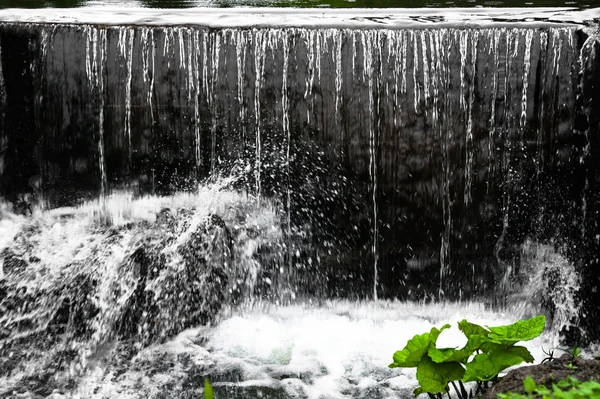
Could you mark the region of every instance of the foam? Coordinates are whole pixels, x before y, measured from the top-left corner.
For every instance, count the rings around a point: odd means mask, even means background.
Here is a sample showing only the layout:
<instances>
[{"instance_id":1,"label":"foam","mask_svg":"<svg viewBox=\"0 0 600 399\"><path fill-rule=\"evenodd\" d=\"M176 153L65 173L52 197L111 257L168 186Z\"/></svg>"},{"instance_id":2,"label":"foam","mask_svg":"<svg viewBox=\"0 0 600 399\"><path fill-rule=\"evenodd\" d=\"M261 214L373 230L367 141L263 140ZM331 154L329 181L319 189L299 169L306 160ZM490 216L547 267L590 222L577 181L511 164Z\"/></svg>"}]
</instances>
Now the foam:
<instances>
[{"instance_id":1,"label":"foam","mask_svg":"<svg viewBox=\"0 0 600 399\"><path fill-rule=\"evenodd\" d=\"M162 374L160 380L150 379L134 371L136 362L157 364L189 355L192 365L200 366L205 375L221 375L237 370L243 377L241 383L220 378L213 384L218 393L218 387L260 387L281 388L290 398L305 395L310 399L327 398L345 398L350 391L360 395L376 389L383 397L407 397L417 384L414 369L388 369L393 353L402 348L413 335L427 331L432 327L449 323L453 326L439 336L439 346L461 346L466 340L455 324L463 318L484 325L498 325L513 322L520 316L515 312L501 313L488 310L480 303L461 303L427 304L386 301L370 302L332 301L320 306L275 306L233 315L216 326L189 330L163 345L156 345L141 352L132 363L132 370L112 381L105 380L96 382L101 397L108 392L123 392L124 387L138 386L133 381L144 381L143 395L154 397L165 385L181 383L181 375L189 377L194 367L175 363L169 375ZM543 349L553 348L556 337L555 332L549 332L525 344L539 363L545 356Z\"/></svg>"}]
</instances>

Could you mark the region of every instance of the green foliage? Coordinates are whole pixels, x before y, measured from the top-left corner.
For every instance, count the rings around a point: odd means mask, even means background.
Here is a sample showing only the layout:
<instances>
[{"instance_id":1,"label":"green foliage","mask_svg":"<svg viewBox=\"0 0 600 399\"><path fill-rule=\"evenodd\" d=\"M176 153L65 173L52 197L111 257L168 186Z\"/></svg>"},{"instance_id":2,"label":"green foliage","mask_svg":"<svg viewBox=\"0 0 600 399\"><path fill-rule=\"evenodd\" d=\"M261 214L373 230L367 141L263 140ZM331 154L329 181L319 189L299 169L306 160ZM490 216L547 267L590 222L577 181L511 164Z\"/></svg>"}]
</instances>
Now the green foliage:
<instances>
[{"instance_id":1,"label":"green foliage","mask_svg":"<svg viewBox=\"0 0 600 399\"><path fill-rule=\"evenodd\" d=\"M486 353L481 353L474 356L473 360L466 365L466 371L463 378L464 382L475 381L492 381L496 380L500 372L509 367L520 364L524 361L531 363L534 359L530 353L525 347L519 346L512 346L508 347L497 347Z\"/></svg>"},{"instance_id":2,"label":"green foliage","mask_svg":"<svg viewBox=\"0 0 600 399\"><path fill-rule=\"evenodd\" d=\"M573 363L568 363L566 366L567 369L572 370L576 370L577 368L578 367L572 364Z\"/></svg>"},{"instance_id":3,"label":"green foliage","mask_svg":"<svg viewBox=\"0 0 600 399\"><path fill-rule=\"evenodd\" d=\"M413 394L427 393L431 397L440 397L449 391L449 383L453 386L459 398L464 399L469 397L462 383L474 381L478 384L475 394L479 394L489 381L496 381L500 373L507 368L524 362L533 362L533 358L525 347L514 345L518 342L530 340L540 336L545 326L545 316L537 316L530 319L519 321L510 325L494 327L485 327L463 320L458 323L458 328L467 338L467 342L463 348L438 348L436 344L440 333L451 326L446 324L439 329L434 327L427 333L414 336L403 349L393 354L393 363L388 367L417 367L416 375L420 385ZM460 389L456 386L455 381L459 383Z\"/></svg>"},{"instance_id":4,"label":"green foliage","mask_svg":"<svg viewBox=\"0 0 600 399\"><path fill-rule=\"evenodd\" d=\"M430 345L434 347L441 332L451 326L447 324L440 329L434 328L428 333L417 335L410 339L404 349L396 352L393 356L394 362L388 366L391 368L398 367L417 367L419 364L424 354L428 352Z\"/></svg>"},{"instance_id":5,"label":"green foliage","mask_svg":"<svg viewBox=\"0 0 600 399\"><path fill-rule=\"evenodd\" d=\"M528 376L528 378L527 376L523 382L525 391L525 392L530 393L530 394L534 392L537 387L537 385L533 379L533 378Z\"/></svg>"},{"instance_id":6,"label":"green foliage","mask_svg":"<svg viewBox=\"0 0 600 399\"><path fill-rule=\"evenodd\" d=\"M511 392L498 394L498 399L530 399L534 398L549 399L578 399L595 398L600 397L600 383L596 381L579 382L575 377L568 377L553 384L551 389L543 385L538 385L531 377L527 377L523 382L525 394Z\"/></svg>"},{"instance_id":7,"label":"green foliage","mask_svg":"<svg viewBox=\"0 0 600 399\"><path fill-rule=\"evenodd\" d=\"M530 319L519 321L511 325L495 327L488 327L491 332L488 336L493 342L503 344L514 344L520 341L527 341L538 337L543 332L545 325L545 316L536 316Z\"/></svg>"},{"instance_id":8,"label":"green foliage","mask_svg":"<svg viewBox=\"0 0 600 399\"><path fill-rule=\"evenodd\" d=\"M581 348L579 347L573 347L569 352L569 353L573 358L577 358L580 357L581 353Z\"/></svg>"},{"instance_id":9,"label":"green foliage","mask_svg":"<svg viewBox=\"0 0 600 399\"><path fill-rule=\"evenodd\" d=\"M422 392L437 394L445 393L448 388L448 384L452 381L460 380L464 374L464 370L460 363L454 362L435 363L428 355L425 355L417 367L417 379L421 385L420 388Z\"/></svg>"},{"instance_id":10,"label":"green foliage","mask_svg":"<svg viewBox=\"0 0 600 399\"><path fill-rule=\"evenodd\" d=\"M214 399L214 394L212 386L207 378L205 378L204 385L204 399Z\"/></svg>"}]
</instances>

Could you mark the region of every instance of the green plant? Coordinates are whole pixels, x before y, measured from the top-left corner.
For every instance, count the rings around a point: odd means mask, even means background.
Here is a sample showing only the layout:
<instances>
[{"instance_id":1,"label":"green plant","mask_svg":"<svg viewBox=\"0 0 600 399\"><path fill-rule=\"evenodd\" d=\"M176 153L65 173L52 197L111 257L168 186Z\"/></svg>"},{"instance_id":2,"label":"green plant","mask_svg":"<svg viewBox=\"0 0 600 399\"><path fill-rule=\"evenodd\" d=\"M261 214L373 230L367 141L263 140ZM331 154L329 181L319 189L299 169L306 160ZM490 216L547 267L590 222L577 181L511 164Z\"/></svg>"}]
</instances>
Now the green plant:
<instances>
[{"instance_id":1,"label":"green plant","mask_svg":"<svg viewBox=\"0 0 600 399\"><path fill-rule=\"evenodd\" d=\"M583 399L600 397L600 383L593 381L580 382L575 378L570 376L553 384L551 389L543 385L537 385L531 376L526 378L523 382L525 394L511 392L498 394L498 399L529 399L533 398L550 399Z\"/></svg>"},{"instance_id":2,"label":"green plant","mask_svg":"<svg viewBox=\"0 0 600 399\"><path fill-rule=\"evenodd\" d=\"M580 357L581 353L581 348L579 347L574 347L569 350L569 354L574 358L576 358Z\"/></svg>"},{"instance_id":3,"label":"green plant","mask_svg":"<svg viewBox=\"0 0 600 399\"><path fill-rule=\"evenodd\" d=\"M403 349L393 354L393 363L388 367L417 367L416 375L420 386L415 389L414 394L426 393L432 398L441 398L443 394L448 393L450 383L460 399L465 399L473 396L473 392L467 393L464 382L476 382L477 386L475 396L487 388L488 383L497 381L499 374L507 368L524 362L533 362L533 357L525 347L517 346L516 343L533 339L541 334L545 326L545 316L538 316L509 325L485 328L462 319L457 326L467 338L467 342L463 348L437 348L436 341L443 330L451 327L448 323L439 329L434 327L427 333L414 336Z\"/></svg>"},{"instance_id":4,"label":"green plant","mask_svg":"<svg viewBox=\"0 0 600 399\"><path fill-rule=\"evenodd\" d=\"M573 347L571 348L551 348L547 351L542 348L543 353L547 356L547 357L543 359L541 363L545 363L545 362L554 360L555 359L554 354L554 350L557 349L568 354L574 359L580 357L582 349L579 347Z\"/></svg>"},{"instance_id":5,"label":"green plant","mask_svg":"<svg viewBox=\"0 0 600 399\"><path fill-rule=\"evenodd\" d=\"M577 370L577 366L573 365L572 363L568 363L566 366L567 369L572 370Z\"/></svg>"},{"instance_id":6,"label":"green plant","mask_svg":"<svg viewBox=\"0 0 600 399\"><path fill-rule=\"evenodd\" d=\"M205 378L204 385L204 399L214 399L214 394L212 386L207 378Z\"/></svg>"},{"instance_id":7,"label":"green plant","mask_svg":"<svg viewBox=\"0 0 600 399\"><path fill-rule=\"evenodd\" d=\"M547 351L542 348L542 352L547 356L540 362L543 363L548 362L554 360L554 349L552 348Z\"/></svg>"}]
</instances>

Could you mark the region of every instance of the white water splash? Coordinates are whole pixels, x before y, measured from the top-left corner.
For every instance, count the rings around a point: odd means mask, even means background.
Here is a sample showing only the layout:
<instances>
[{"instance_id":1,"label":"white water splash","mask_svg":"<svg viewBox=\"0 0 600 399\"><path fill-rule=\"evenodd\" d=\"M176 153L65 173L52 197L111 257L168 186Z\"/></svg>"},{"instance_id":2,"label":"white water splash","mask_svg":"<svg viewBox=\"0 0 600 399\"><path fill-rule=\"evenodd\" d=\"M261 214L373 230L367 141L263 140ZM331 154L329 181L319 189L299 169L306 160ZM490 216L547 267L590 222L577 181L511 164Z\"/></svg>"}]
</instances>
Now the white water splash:
<instances>
[{"instance_id":1,"label":"white water splash","mask_svg":"<svg viewBox=\"0 0 600 399\"><path fill-rule=\"evenodd\" d=\"M213 381L217 396L222 392L238 392L239 397L250 397L256 388L281 393L284 397L327 398L362 397L370 392L384 398L412 397L411 392L417 385L414 369L388 369L393 353L402 348L413 335L450 322L452 328L443 332L438 341L440 346L453 347L463 345L466 340L455 324L464 318L479 324L490 326L511 323L517 316L514 312L496 313L488 311L480 304L427 304L391 302L359 302L333 301L320 306L302 305L256 309L234 314L214 327L203 327L187 331L169 342L146 349L131 361L129 370L117 376L112 373L87 381L87 390L92 398L109 397L117 393L122 397L133 398L139 395L150 398L158 397L167 390L173 398L189 392L201 393L200 384L205 376L214 376ZM525 344L539 363L545 356L543 350L551 346L552 334L546 334Z\"/></svg>"}]
</instances>

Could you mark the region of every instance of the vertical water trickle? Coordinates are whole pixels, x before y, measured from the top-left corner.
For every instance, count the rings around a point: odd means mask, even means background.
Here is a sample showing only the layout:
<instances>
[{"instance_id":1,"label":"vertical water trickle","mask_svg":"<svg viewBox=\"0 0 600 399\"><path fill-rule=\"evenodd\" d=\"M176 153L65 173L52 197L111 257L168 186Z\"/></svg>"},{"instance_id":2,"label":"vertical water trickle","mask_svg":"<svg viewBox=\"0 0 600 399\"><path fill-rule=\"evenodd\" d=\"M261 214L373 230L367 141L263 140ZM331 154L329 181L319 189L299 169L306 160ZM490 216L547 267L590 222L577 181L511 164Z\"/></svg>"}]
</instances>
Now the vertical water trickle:
<instances>
[{"instance_id":1,"label":"vertical water trickle","mask_svg":"<svg viewBox=\"0 0 600 399\"><path fill-rule=\"evenodd\" d=\"M486 191L489 195L490 185L492 180L494 163L492 162L493 158L495 136L496 130L496 102L498 94L499 64L500 60L499 53L499 44L502 32L500 29L493 29L491 32L491 46L489 46L489 55L491 55L493 61L491 74L492 76L492 86L490 102L490 116L488 130L488 175L486 189Z\"/></svg>"},{"instance_id":2,"label":"vertical water trickle","mask_svg":"<svg viewBox=\"0 0 600 399\"><path fill-rule=\"evenodd\" d=\"M42 61L44 63L48 54L48 49L51 48L50 40L54 35L57 25L50 26L43 26L41 33L40 49L41 53ZM87 40L86 43L87 45Z\"/></svg>"},{"instance_id":3,"label":"vertical water trickle","mask_svg":"<svg viewBox=\"0 0 600 399\"><path fill-rule=\"evenodd\" d=\"M401 61L402 77L401 90L402 94L407 94L407 59L408 35L407 31L403 29L401 37L402 38L401 43Z\"/></svg>"},{"instance_id":4,"label":"vertical water trickle","mask_svg":"<svg viewBox=\"0 0 600 399\"><path fill-rule=\"evenodd\" d=\"M194 149L196 168L196 177L198 180L202 163L201 158L201 140L200 131L201 127L200 114L200 96L201 92L200 83L200 68L199 64L200 42L200 30L194 30L191 46L193 50L193 57L191 56L190 67L192 71L192 76L194 92L193 91L194 109ZM190 55L192 50L189 51Z\"/></svg>"},{"instance_id":5,"label":"vertical water trickle","mask_svg":"<svg viewBox=\"0 0 600 399\"><path fill-rule=\"evenodd\" d=\"M185 29L180 27L175 28L177 29L172 29L170 30L174 32L174 35L176 31L176 35L178 40L179 66L180 69L185 70L187 67L186 59L187 60L185 49L185 39L184 35Z\"/></svg>"},{"instance_id":6,"label":"vertical water trickle","mask_svg":"<svg viewBox=\"0 0 600 399\"><path fill-rule=\"evenodd\" d=\"M208 97L209 93L208 76L209 54L209 47L208 43L209 33L208 31L204 31L202 35L202 82L205 96L207 97L207 101L212 100Z\"/></svg>"},{"instance_id":7,"label":"vertical water trickle","mask_svg":"<svg viewBox=\"0 0 600 399\"><path fill-rule=\"evenodd\" d=\"M175 41L174 34L174 29L170 27L167 27L162 29L164 33L163 51L163 55L167 60L167 65L169 69L171 66L171 59L174 58L170 56L171 51L171 47L173 46Z\"/></svg>"},{"instance_id":8,"label":"vertical water trickle","mask_svg":"<svg viewBox=\"0 0 600 399\"><path fill-rule=\"evenodd\" d=\"M7 96L3 70L2 65L2 44L0 41L0 129L0 179L5 171L6 165L6 161L4 157L7 149L8 140L7 133L5 127L6 114L7 102ZM2 277L3 271L3 261L0 261L0 278ZM2 188L2 183L0 183L0 188Z\"/></svg>"},{"instance_id":9,"label":"vertical water trickle","mask_svg":"<svg viewBox=\"0 0 600 399\"><path fill-rule=\"evenodd\" d=\"M308 63L308 70L305 95L305 99L310 102L310 107L307 107L307 123L310 124L311 116L314 112L314 101L313 90L315 83L315 78L318 71L317 63L319 59L319 53L314 49L316 48L317 36L315 30L303 30L306 34L306 40Z\"/></svg>"},{"instance_id":10,"label":"vertical water trickle","mask_svg":"<svg viewBox=\"0 0 600 399\"><path fill-rule=\"evenodd\" d=\"M322 58L325 53L322 50L323 45L323 41L325 37L321 32L317 31L314 36L315 50L315 54L314 61L315 65L314 67L317 84L321 84L321 62ZM314 110L314 104L313 107Z\"/></svg>"},{"instance_id":11,"label":"vertical water trickle","mask_svg":"<svg viewBox=\"0 0 600 399\"><path fill-rule=\"evenodd\" d=\"M546 114L546 89L548 78L547 74L543 73L541 77L539 100L540 98L540 104L537 117L540 122L538 126L536 145L537 148L535 165L536 171L536 178L539 178L544 162L545 155L544 154L543 146L545 131L544 124L541 122ZM548 59L549 42L548 37L548 32L544 31L540 33L540 45L541 61L542 65L547 65ZM540 217L543 215L540 211Z\"/></svg>"},{"instance_id":12,"label":"vertical water trickle","mask_svg":"<svg viewBox=\"0 0 600 399\"><path fill-rule=\"evenodd\" d=\"M427 52L428 46L427 44L430 32L426 30L420 30L419 33L419 41L421 49L421 55L423 67L423 96L425 104L425 115L427 112L429 103L430 95L430 78L431 76L429 72L429 60Z\"/></svg>"},{"instance_id":13,"label":"vertical water trickle","mask_svg":"<svg viewBox=\"0 0 600 399\"><path fill-rule=\"evenodd\" d=\"M523 62L524 66L523 79L521 102L520 127L520 142L521 152L525 153L525 137L524 137L527 120L528 93L529 83L529 78L531 67L531 52L533 37L533 31L529 28L526 33L525 42L525 53Z\"/></svg>"},{"instance_id":14,"label":"vertical water trickle","mask_svg":"<svg viewBox=\"0 0 600 399\"><path fill-rule=\"evenodd\" d=\"M470 193L472 160L472 153L471 149L472 145L472 135L469 130L470 126L470 119L468 114L467 105L470 101L466 99L468 91L466 87L466 81L465 76L466 72L468 55L470 30L461 30L459 33L459 47L461 64L460 65L460 77L461 81L460 86L460 107L462 115L466 115L467 124L467 128L465 136L465 158L464 179L465 183L464 188L464 200L465 206L468 205L470 198L468 193Z\"/></svg>"},{"instance_id":15,"label":"vertical water trickle","mask_svg":"<svg viewBox=\"0 0 600 399\"><path fill-rule=\"evenodd\" d=\"M247 112L244 93L245 83L245 69L247 54L247 48L246 43L248 42L247 35L247 31L243 30L234 30L235 39L237 70L237 99L239 107L239 118L241 125L241 132L244 145L246 144L246 126Z\"/></svg>"},{"instance_id":16,"label":"vertical water trickle","mask_svg":"<svg viewBox=\"0 0 600 399\"><path fill-rule=\"evenodd\" d=\"M459 38L460 65L460 107L462 112L464 113L466 108L465 91L465 73L467 61L468 41L469 30L461 30L455 33Z\"/></svg>"},{"instance_id":17,"label":"vertical water trickle","mask_svg":"<svg viewBox=\"0 0 600 399\"><path fill-rule=\"evenodd\" d=\"M97 145L98 153L98 163L100 178L100 189L101 199L103 200L106 194L107 184L106 167L104 153L104 73L104 67L106 60L107 45L106 30L90 26L85 26L84 31L86 35L86 72L91 91L98 93L99 103L99 120Z\"/></svg>"},{"instance_id":18,"label":"vertical water trickle","mask_svg":"<svg viewBox=\"0 0 600 399\"><path fill-rule=\"evenodd\" d=\"M378 35L373 31L361 31L361 41L363 52L363 75L368 84L369 134L369 176L371 181L372 201L372 235L373 274L373 299L378 300L377 290L378 282L378 219L377 196L377 143L374 117L375 119L374 109L375 105L374 100L374 71L373 62L374 54L373 47L379 48L378 43L374 43Z\"/></svg>"},{"instance_id":19,"label":"vertical water trickle","mask_svg":"<svg viewBox=\"0 0 600 399\"><path fill-rule=\"evenodd\" d=\"M88 79L88 83L92 88L95 83L95 54L94 29L90 26L85 25L84 30L86 37L86 75Z\"/></svg>"},{"instance_id":20,"label":"vertical water trickle","mask_svg":"<svg viewBox=\"0 0 600 399\"><path fill-rule=\"evenodd\" d=\"M261 197L261 118L260 114L261 112L260 97L261 83L263 79L264 65L265 60L266 44L265 31L256 29L253 31L254 45L255 89L254 95L255 127L255 169L256 195L259 202Z\"/></svg>"},{"instance_id":21,"label":"vertical water trickle","mask_svg":"<svg viewBox=\"0 0 600 399\"><path fill-rule=\"evenodd\" d=\"M471 192L473 173L473 159L474 155L473 140L473 112L475 92L475 81L477 58L477 50L479 38L479 31L471 31L461 32L461 60L463 55L463 42L466 47L470 36L471 42L469 46L471 53L471 74L468 83L468 101L463 102L466 108L467 122L465 150L466 153L465 174L464 203L467 207L471 202ZM467 51L465 47L464 52L464 59L466 64ZM461 91L463 90L464 80L462 80ZM464 63L461 61L461 70ZM461 78L464 79L464 75L461 74ZM460 100L464 100L463 95ZM464 37L462 33L465 33Z\"/></svg>"},{"instance_id":22,"label":"vertical water trickle","mask_svg":"<svg viewBox=\"0 0 600 399\"><path fill-rule=\"evenodd\" d=\"M131 102L132 80L133 70L132 66L134 41L135 31L131 28L127 28L125 31L125 37L126 47L122 53L125 57L126 63L127 78L126 82L125 105L125 119L124 123L125 129L125 134L127 139L128 159L128 167L131 167L132 157L131 132Z\"/></svg>"},{"instance_id":23,"label":"vertical water trickle","mask_svg":"<svg viewBox=\"0 0 600 399\"><path fill-rule=\"evenodd\" d=\"M419 65L418 42L416 34L413 30L409 30L409 34L411 45L412 54L413 70L413 92L414 108L414 112L417 113L418 111L418 105L420 101L420 93L418 81L419 69L418 71Z\"/></svg>"},{"instance_id":24,"label":"vertical water trickle","mask_svg":"<svg viewBox=\"0 0 600 399\"><path fill-rule=\"evenodd\" d=\"M6 107L6 90L3 70L2 66L2 62L0 62L0 123L4 121L4 115ZM2 60L2 44L0 41L0 61ZM0 150L3 150L2 145L4 144L0 135ZM0 175L2 174L3 162L2 158L2 168L0 168ZM5 134L3 129L2 134Z\"/></svg>"},{"instance_id":25,"label":"vertical water trickle","mask_svg":"<svg viewBox=\"0 0 600 399\"><path fill-rule=\"evenodd\" d=\"M214 173L216 168L217 154L217 144L216 140L217 136L217 101L213 100L216 98L216 88L219 78L220 52L221 40L224 36L223 32L218 33L211 34L211 76L210 93L209 97L211 100L209 103L211 107L211 115L212 119L211 128L211 158L210 167L211 173Z\"/></svg>"},{"instance_id":26,"label":"vertical water trickle","mask_svg":"<svg viewBox=\"0 0 600 399\"><path fill-rule=\"evenodd\" d=\"M590 99L580 99L584 92L584 82L590 78L585 75L589 73L587 67L588 60L595 60L597 56L596 51L596 43L599 38L590 35L583 44L579 55L578 66L579 70L578 75L579 83L577 97L577 102L581 103L583 107L583 114L587 120L587 127L585 131L586 143L580 159L580 164L585 165L591 156L592 152L591 146L593 138L590 135ZM590 188L590 183L588 173L586 173L585 181L582 193L581 218L582 216L581 231L581 236L584 240L587 234L586 225L588 222L588 196Z\"/></svg>"},{"instance_id":27,"label":"vertical water trickle","mask_svg":"<svg viewBox=\"0 0 600 399\"><path fill-rule=\"evenodd\" d=\"M453 36L452 30L446 30L441 32L440 44L438 57L440 64L440 70L439 75L441 90L444 102L443 103L444 115L439 124L439 134L441 146L442 158L442 203L443 231L441 236L440 251L440 262L439 293L440 299L444 294L444 279L449 272L450 264L450 239L452 227L452 201L450 191L450 182L451 178L450 159L451 146L453 139L453 127L449 118L450 106L448 94L450 90L450 60L451 52L448 50Z\"/></svg>"},{"instance_id":28,"label":"vertical water trickle","mask_svg":"<svg viewBox=\"0 0 600 399\"><path fill-rule=\"evenodd\" d=\"M195 66L194 57L195 53L194 38L194 30L188 28L184 30L186 31L187 38L184 43L187 44L187 55L186 66L185 68L187 72L187 96L188 104L190 104L195 91L195 86L196 82L194 78L194 70Z\"/></svg>"},{"instance_id":29,"label":"vertical water trickle","mask_svg":"<svg viewBox=\"0 0 600 399\"><path fill-rule=\"evenodd\" d=\"M100 31L100 43L99 47L100 58L98 74L99 76L99 94L100 98L99 121L99 138L98 142L99 160L99 164L101 180L100 192L101 198L105 198L107 187L106 162L105 157L104 128L105 87L104 76L104 69L106 64L107 54L107 32L105 28Z\"/></svg>"},{"instance_id":30,"label":"vertical water trickle","mask_svg":"<svg viewBox=\"0 0 600 399\"><path fill-rule=\"evenodd\" d=\"M503 176L502 191L502 230L495 247L495 254L498 262L502 264L501 254L506 238L509 225L509 221L513 172L511 164L511 158L513 143L513 127L510 103L510 74L513 62L517 55L518 49L518 37L519 33L515 28L504 31L506 43L505 54L504 99L504 108L502 132L503 147L502 160L502 172ZM507 277L512 271L512 266L508 264L506 273Z\"/></svg>"},{"instance_id":31,"label":"vertical water trickle","mask_svg":"<svg viewBox=\"0 0 600 399\"><path fill-rule=\"evenodd\" d=\"M284 34L282 38L283 50L282 90L282 126L283 132L286 142L286 160L285 164L286 170L286 198L287 244L288 273L292 271L292 265L291 230L291 199L290 164L290 157L291 139L289 113L288 77L289 63L289 41L290 37Z\"/></svg>"},{"instance_id":32,"label":"vertical water trickle","mask_svg":"<svg viewBox=\"0 0 600 399\"><path fill-rule=\"evenodd\" d=\"M388 39L387 65L399 65L400 62L398 58L399 50L400 46L399 41L400 33L397 31L390 31ZM398 68L393 68L393 82L392 91L393 117L393 125L395 129L398 125L399 107L398 108L399 88L399 79ZM386 88L386 96L389 96L389 88Z\"/></svg>"},{"instance_id":33,"label":"vertical water trickle","mask_svg":"<svg viewBox=\"0 0 600 399\"><path fill-rule=\"evenodd\" d=\"M381 81L383 66L383 50L386 43L385 36L381 30L376 30L376 36L372 38L373 46L377 49L378 60L377 65L379 69L376 74L372 71L372 76L371 81L377 77L376 87L377 89L377 101L375 111L371 108L373 115L377 122L376 129L373 133L372 145L373 149L373 208L374 224L373 228L374 232L373 239L374 244L373 248L374 266L374 300L377 300L377 289L379 282L379 212L377 200L378 182L378 167L377 163L380 157L378 156L379 142L379 135L382 129L381 124L381 117L380 113L381 107ZM388 97L388 92L385 97Z\"/></svg>"},{"instance_id":34,"label":"vertical water trickle","mask_svg":"<svg viewBox=\"0 0 600 399\"><path fill-rule=\"evenodd\" d=\"M343 81L342 72L342 54L343 30L337 30L337 34L334 38L334 43L336 47L335 56L335 63L336 67L335 76L335 88L336 86L335 101L336 121L341 127L340 104L342 96L342 87Z\"/></svg>"},{"instance_id":35,"label":"vertical water trickle","mask_svg":"<svg viewBox=\"0 0 600 399\"><path fill-rule=\"evenodd\" d=\"M439 118L439 87L438 82L441 71L441 60L440 35L444 34L446 30L437 30L429 34L428 46L431 59L431 73L432 77L430 85L433 91L432 110L432 123L433 129L437 129Z\"/></svg>"},{"instance_id":36,"label":"vertical water trickle","mask_svg":"<svg viewBox=\"0 0 600 399\"><path fill-rule=\"evenodd\" d=\"M156 45L154 35L154 28L142 28L141 34L142 52L142 59L143 79L144 83L148 85L148 90L146 94L146 99L150 111L151 121L151 129L154 125L153 98L155 79L155 61Z\"/></svg>"},{"instance_id":37,"label":"vertical water trickle","mask_svg":"<svg viewBox=\"0 0 600 399\"><path fill-rule=\"evenodd\" d=\"M48 25L41 28L39 55L35 57L30 64L31 75L35 82L33 86L37 88L34 98L34 104L33 117L35 130L39 132L39 139L38 143L43 149L46 144L46 127L43 121L46 111L44 106L45 96L44 90L47 86L47 68L49 50L52 49L54 35L56 31L57 25ZM34 151L36 160L39 169L40 183L36 190L37 194L36 202L42 209L45 207L44 194L44 184L48 175L48 166L44 159L44 151ZM3 144L2 134L0 131L0 175L2 174L3 164L3 160L1 155L6 151L2 147L8 143L5 140ZM5 114L3 105L6 98L0 101L0 129L6 129L3 125ZM4 83L0 67L0 91L4 91ZM79 31L79 34L86 33ZM5 92L0 95L4 96Z\"/></svg>"}]
</instances>

